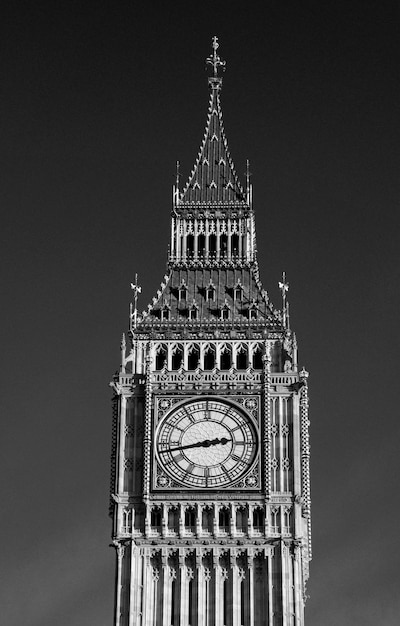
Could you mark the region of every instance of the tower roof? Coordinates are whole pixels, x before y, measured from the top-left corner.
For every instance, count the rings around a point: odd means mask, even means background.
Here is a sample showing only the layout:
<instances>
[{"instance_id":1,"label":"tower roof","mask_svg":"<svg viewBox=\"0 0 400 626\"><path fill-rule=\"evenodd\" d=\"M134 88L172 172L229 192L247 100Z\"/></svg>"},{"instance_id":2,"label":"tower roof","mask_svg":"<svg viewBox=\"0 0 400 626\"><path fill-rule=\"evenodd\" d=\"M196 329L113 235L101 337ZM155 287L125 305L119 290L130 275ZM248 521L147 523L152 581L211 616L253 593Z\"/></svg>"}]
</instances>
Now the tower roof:
<instances>
[{"instance_id":1,"label":"tower roof","mask_svg":"<svg viewBox=\"0 0 400 626\"><path fill-rule=\"evenodd\" d=\"M220 96L222 84L222 79L218 74L218 67L225 67L225 62L220 59L216 52L218 45L217 38L213 37L213 54L206 61L213 66L214 74L209 80L210 92L210 97L208 113L204 137L193 169L185 186L179 197L179 203L197 203L215 204L226 203L244 205L248 205L246 195L235 171L234 165L229 152L228 145L224 130Z\"/></svg>"}]
</instances>

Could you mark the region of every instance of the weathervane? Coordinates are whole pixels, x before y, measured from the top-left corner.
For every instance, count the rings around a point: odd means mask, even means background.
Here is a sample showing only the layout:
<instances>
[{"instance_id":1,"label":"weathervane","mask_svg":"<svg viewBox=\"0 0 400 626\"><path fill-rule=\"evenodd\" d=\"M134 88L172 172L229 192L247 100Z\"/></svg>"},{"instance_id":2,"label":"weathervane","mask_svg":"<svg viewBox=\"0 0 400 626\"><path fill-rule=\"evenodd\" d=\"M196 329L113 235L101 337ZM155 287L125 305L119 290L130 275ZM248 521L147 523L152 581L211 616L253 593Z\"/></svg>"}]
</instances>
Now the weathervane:
<instances>
[{"instance_id":1,"label":"weathervane","mask_svg":"<svg viewBox=\"0 0 400 626\"><path fill-rule=\"evenodd\" d=\"M131 283L131 288L134 294L134 306L130 305L131 309L130 313L131 323L131 331L132 329L132 318L133 320L133 329L136 329L137 325L137 304L138 296L141 292L141 288L138 284L137 273L135 275L135 283Z\"/></svg>"},{"instance_id":2,"label":"weathervane","mask_svg":"<svg viewBox=\"0 0 400 626\"><path fill-rule=\"evenodd\" d=\"M218 70L220 67L223 71L225 70L226 62L222 60L217 53L217 50L219 47L218 39L215 35L212 40L213 54L206 58L206 63L212 66L214 75L213 77L209 79L210 84L216 84L220 85L222 81L222 78L218 76Z\"/></svg>"},{"instance_id":3,"label":"weathervane","mask_svg":"<svg viewBox=\"0 0 400 626\"><path fill-rule=\"evenodd\" d=\"M286 280L286 274L284 271L282 274L282 281L279 282L279 287L281 291L282 297L282 304L283 324L285 328L287 324L288 314L287 316L288 310L288 305L286 301L286 295L289 289L289 284Z\"/></svg>"}]
</instances>

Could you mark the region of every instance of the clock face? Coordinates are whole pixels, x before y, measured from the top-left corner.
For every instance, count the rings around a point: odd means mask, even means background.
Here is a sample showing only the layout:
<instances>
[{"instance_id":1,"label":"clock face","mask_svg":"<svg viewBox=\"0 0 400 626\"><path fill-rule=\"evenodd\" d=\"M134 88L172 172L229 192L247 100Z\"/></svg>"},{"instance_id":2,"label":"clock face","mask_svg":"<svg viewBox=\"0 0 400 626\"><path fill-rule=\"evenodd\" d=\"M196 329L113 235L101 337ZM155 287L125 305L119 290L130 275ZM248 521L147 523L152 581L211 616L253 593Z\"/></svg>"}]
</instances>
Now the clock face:
<instances>
[{"instance_id":1,"label":"clock face","mask_svg":"<svg viewBox=\"0 0 400 626\"><path fill-rule=\"evenodd\" d=\"M257 451L257 438L255 428L249 416L228 402L216 399L202 399L184 404L169 413L160 423L156 437L156 453L160 464L170 477L186 486L203 489L225 487L241 478L252 466Z\"/></svg>"}]
</instances>

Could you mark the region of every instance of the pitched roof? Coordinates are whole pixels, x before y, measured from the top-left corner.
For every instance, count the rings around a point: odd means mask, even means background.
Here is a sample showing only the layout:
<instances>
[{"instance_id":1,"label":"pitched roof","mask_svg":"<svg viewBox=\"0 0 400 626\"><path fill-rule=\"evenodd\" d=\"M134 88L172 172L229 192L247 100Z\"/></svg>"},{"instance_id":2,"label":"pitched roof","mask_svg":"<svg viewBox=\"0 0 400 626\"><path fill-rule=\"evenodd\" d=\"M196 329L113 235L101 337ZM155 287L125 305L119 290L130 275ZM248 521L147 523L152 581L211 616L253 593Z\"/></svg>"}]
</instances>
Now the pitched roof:
<instances>
[{"instance_id":1,"label":"pitched roof","mask_svg":"<svg viewBox=\"0 0 400 626\"><path fill-rule=\"evenodd\" d=\"M179 199L179 204L186 203L227 203L243 205L247 205L245 193L236 174L233 162L230 156L223 125L222 112L220 101L220 81L211 82L211 90L207 121L204 137L193 169Z\"/></svg>"},{"instance_id":2,"label":"pitched roof","mask_svg":"<svg viewBox=\"0 0 400 626\"><path fill-rule=\"evenodd\" d=\"M254 267L237 269L232 268L204 269L192 269L186 268L172 269L147 312L143 313L138 325L138 330L144 330L160 323L162 309L168 309L168 320L164 320L166 324L184 326L190 322L189 310L196 308L198 312L198 317L202 325L216 324L221 318L221 312L223 308L228 308L229 312L225 325L233 325L237 327L249 326L249 309L255 309L255 315L250 322L250 326L261 327L279 327L281 323L280 315L272 305L258 278L258 273ZM214 291L211 298L209 293L211 288ZM240 291L240 296L237 295L236 290Z\"/></svg>"}]
</instances>

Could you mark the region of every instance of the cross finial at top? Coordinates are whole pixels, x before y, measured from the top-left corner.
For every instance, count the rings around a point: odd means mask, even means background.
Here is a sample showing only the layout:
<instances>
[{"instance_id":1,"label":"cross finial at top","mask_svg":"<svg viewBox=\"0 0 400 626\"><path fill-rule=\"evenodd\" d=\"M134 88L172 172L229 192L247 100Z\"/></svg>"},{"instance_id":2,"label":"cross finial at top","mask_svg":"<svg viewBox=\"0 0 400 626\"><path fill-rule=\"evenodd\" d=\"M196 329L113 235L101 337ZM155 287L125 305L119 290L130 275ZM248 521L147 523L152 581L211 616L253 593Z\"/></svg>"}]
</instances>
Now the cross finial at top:
<instances>
[{"instance_id":1,"label":"cross finial at top","mask_svg":"<svg viewBox=\"0 0 400 626\"><path fill-rule=\"evenodd\" d=\"M213 67L214 78L218 78L218 68L222 68L223 72L225 70L226 62L221 59L217 52L219 45L217 36L213 36L212 42L213 54L206 58L206 63Z\"/></svg>"}]
</instances>

